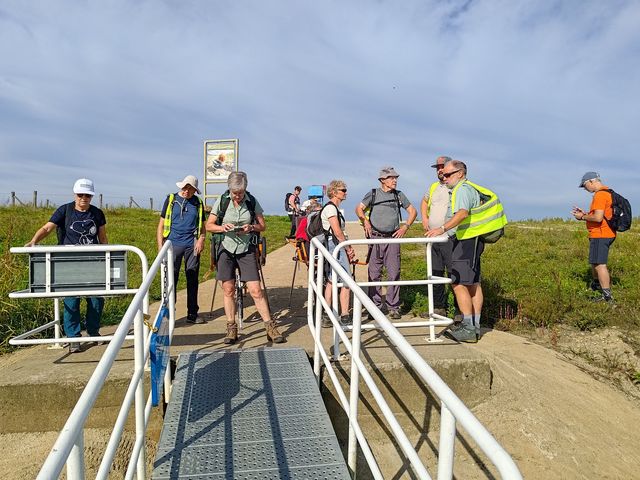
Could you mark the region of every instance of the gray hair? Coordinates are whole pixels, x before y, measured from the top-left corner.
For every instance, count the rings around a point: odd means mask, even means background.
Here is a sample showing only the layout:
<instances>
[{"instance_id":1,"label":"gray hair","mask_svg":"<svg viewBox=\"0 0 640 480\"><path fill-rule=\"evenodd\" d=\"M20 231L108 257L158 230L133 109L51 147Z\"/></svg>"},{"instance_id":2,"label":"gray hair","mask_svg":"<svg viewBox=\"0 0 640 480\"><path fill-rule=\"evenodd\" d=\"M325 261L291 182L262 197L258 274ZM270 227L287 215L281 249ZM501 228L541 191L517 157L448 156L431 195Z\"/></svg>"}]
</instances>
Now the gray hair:
<instances>
[{"instance_id":1,"label":"gray hair","mask_svg":"<svg viewBox=\"0 0 640 480\"><path fill-rule=\"evenodd\" d=\"M327 196L330 198L335 197L337 194L338 190L342 188L346 188L346 184L343 180L335 179L337 180L332 180L329 184L327 188Z\"/></svg>"},{"instance_id":2,"label":"gray hair","mask_svg":"<svg viewBox=\"0 0 640 480\"><path fill-rule=\"evenodd\" d=\"M227 182L229 190L232 192L241 190L246 191L248 184L247 176L245 172L238 171L236 172L232 172L229 174Z\"/></svg>"},{"instance_id":3,"label":"gray hair","mask_svg":"<svg viewBox=\"0 0 640 480\"><path fill-rule=\"evenodd\" d=\"M451 160L451 165L457 170L461 170L466 177L467 171L467 167L465 163L459 160Z\"/></svg>"}]
</instances>

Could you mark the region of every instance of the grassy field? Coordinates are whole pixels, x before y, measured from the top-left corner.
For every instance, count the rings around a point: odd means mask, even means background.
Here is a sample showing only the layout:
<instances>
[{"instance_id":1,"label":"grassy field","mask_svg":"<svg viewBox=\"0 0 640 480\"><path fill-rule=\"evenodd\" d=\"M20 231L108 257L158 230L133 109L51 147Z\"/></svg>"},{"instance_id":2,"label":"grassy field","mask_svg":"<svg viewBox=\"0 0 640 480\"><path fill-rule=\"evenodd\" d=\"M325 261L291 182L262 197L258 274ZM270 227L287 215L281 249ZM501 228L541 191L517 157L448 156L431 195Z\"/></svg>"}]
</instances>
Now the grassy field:
<instances>
[{"instance_id":1,"label":"grassy field","mask_svg":"<svg viewBox=\"0 0 640 480\"><path fill-rule=\"evenodd\" d=\"M28 281L28 255L13 255L8 250L14 246L22 246L31 239L36 230L48 220L52 213L51 209L20 207L0 207L0 257L2 264L0 271L0 354L9 350L8 339L53 319L53 300L13 300L8 298L9 292L26 289ZM155 235L160 214L149 210L120 208L104 210L107 220L107 232L109 243L135 245L143 251L151 264L157 253ZM284 244L282 238L289 233L290 223L287 217L266 216L268 228L266 233L268 252ZM114 297L106 302L103 317L103 324L113 324L119 322L130 301L130 296ZM128 255L129 281L131 287L141 280L140 263L135 256ZM208 241L201 262L201 277L209 268L210 258ZM159 300L159 282L156 282L151 292L151 301ZM53 232L41 244L57 244L56 236ZM181 273L178 288L186 288L185 275Z\"/></svg>"},{"instance_id":2,"label":"grassy field","mask_svg":"<svg viewBox=\"0 0 640 480\"><path fill-rule=\"evenodd\" d=\"M637 220L632 230L619 234L610 252L609 265L612 277L612 289L616 302L615 306L590 302L594 294L587 288L591 278L590 267L587 262L588 241L583 223L558 219L519 222L508 225L505 236L496 244L486 246L482 259L483 292L485 296L484 321L499 329L515 331L519 329L548 328L558 324L570 325L582 331L609 325L635 329L640 328L640 316L637 306L640 299L640 258L637 254L638 234ZM424 248L409 246L403 249L402 278L425 276ZM405 309L413 309L416 314L425 309L426 298L422 293L424 288L406 288L401 291ZM411 231L412 236L421 236L421 228L414 227Z\"/></svg>"},{"instance_id":3,"label":"grassy field","mask_svg":"<svg viewBox=\"0 0 640 480\"><path fill-rule=\"evenodd\" d=\"M506 235L496 244L487 246L482 258L485 301L482 323L492 325L496 328L516 332L563 325L580 330L588 330L605 326L615 326L636 331L640 329L640 316L637 306L640 300L640 256L636 253L639 236L638 220L631 231L621 233L611 249L610 264L616 306L592 303L593 294L587 287L590 277L590 268L587 262L588 241L583 223L558 219L512 223L507 228ZM51 319L53 315L51 300L8 300L8 292L26 288L28 279L27 255L12 255L8 251L11 246L21 246L31 238L36 229L48 220L52 210L0 207L0 255L3 267L0 271L0 352L8 350L7 339ZM107 218L107 231L110 243L136 245L144 251L150 262L156 257L155 233L158 220L158 213L140 209L111 209L105 211ZM425 274L424 247L403 246L402 278L423 278ZM282 238L289 232L289 219L283 216L266 216L268 227L266 235L269 251L282 245ZM412 311L418 314L426 309L425 287L406 287L401 290L404 311ZM117 323L128 305L129 297L118 297L105 303L104 324ZM140 279L140 267L130 256L129 263L129 277L131 286ZM210 259L206 248L201 263L201 277L208 269ZM421 227L415 225L409 233L414 236L422 235ZM160 298L157 284L152 291L152 301ZM52 233L44 242L53 245L56 240ZM181 275L178 288L185 288L185 275Z\"/></svg>"}]
</instances>

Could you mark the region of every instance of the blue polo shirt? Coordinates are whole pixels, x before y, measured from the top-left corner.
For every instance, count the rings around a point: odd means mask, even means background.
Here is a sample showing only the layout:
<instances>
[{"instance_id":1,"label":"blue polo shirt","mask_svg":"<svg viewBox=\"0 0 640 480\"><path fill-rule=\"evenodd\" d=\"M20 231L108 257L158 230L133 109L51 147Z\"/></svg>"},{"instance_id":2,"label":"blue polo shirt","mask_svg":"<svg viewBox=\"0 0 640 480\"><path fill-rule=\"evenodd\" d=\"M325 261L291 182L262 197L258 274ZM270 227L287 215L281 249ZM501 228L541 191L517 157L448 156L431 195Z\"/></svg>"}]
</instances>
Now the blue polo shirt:
<instances>
[{"instance_id":1,"label":"blue polo shirt","mask_svg":"<svg viewBox=\"0 0 640 480\"><path fill-rule=\"evenodd\" d=\"M200 202L199 198L195 195L188 199L182 197L175 193L172 208L170 232L168 238L175 246L189 247L194 245L194 241L197 233L198 225ZM161 211L161 217L165 218L169 202L169 198L167 195Z\"/></svg>"}]
</instances>

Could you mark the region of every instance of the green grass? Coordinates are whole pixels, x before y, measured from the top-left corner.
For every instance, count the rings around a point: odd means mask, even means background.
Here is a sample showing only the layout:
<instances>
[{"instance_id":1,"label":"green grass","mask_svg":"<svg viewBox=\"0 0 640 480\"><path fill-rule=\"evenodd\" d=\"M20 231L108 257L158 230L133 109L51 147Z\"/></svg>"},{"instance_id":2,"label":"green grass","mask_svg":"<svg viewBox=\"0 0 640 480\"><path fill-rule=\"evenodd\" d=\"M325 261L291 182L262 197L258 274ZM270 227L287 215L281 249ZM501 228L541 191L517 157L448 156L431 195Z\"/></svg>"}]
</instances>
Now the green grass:
<instances>
[{"instance_id":1,"label":"green grass","mask_svg":"<svg viewBox=\"0 0 640 480\"><path fill-rule=\"evenodd\" d=\"M482 257L483 279L482 283L485 299L482 321L502 330L518 331L552 327L557 324L565 324L583 330L612 325L620 326L635 331L640 327L640 316L637 306L640 301L640 256L636 253L640 221L636 220L632 230L620 234L612 247L609 265L612 277L616 306L590 303L591 292L586 288L591 276L587 261L588 243L584 223L559 219L518 222L508 225L505 235L497 244L487 245ZM8 251L11 246L20 246L27 242L38 228L49 219L51 210L22 207L14 208L0 208L0 255L3 267L0 271L0 352L9 350L7 339L52 319L52 300L10 300L7 293L26 288L28 279L27 255L12 255ZM143 251L151 263L157 252L155 238L158 214L148 210L119 208L105 210L109 243L136 245ZM404 245L402 249L402 279L425 278L424 246ZM284 244L282 238L288 234L290 223L286 216L266 216L268 252ZM402 287L401 296L405 311L421 312L427 309L426 287ZM115 297L106 302L103 324L118 323L129 302L129 297ZM129 277L131 286L140 281L140 268L134 257L129 256ZM207 271L210 262L208 242L201 263L201 277ZM151 301L159 300L159 288L156 282L151 292ZM414 225L409 234L417 237L422 235L422 228ZM43 243L54 244L56 240L53 233ZM185 277L181 274L178 288L185 288ZM450 295L450 314L453 303Z\"/></svg>"},{"instance_id":2,"label":"green grass","mask_svg":"<svg viewBox=\"0 0 640 480\"><path fill-rule=\"evenodd\" d=\"M10 254L9 249L15 246L22 246L30 240L37 229L49 220L53 209L22 207L0 207L0 257L2 264L0 271L0 354L10 350L8 339L53 319L53 300L8 299L8 293L25 289L28 283L28 256L21 254ZM157 250L155 237L159 216L157 212L141 209L116 208L118 209L104 209L107 220L107 232L109 243L133 245L141 249L147 257L149 264L156 258ZM273 216L266 216L267 230L264 235L267 240L267 251L272 251L283 244L283 237L289 233L290 223L287 217ZM131 296L111 297L105 304L102 323L106 325L119 323L130 301ZM132 288L141 281L141 266L136 255L128 254L129 284ZM210 262L209 241L201 259L200 277L209 269ZM160 299L159 281L155 281L150 293L150 302ZM53 245L57 242L55 233L51 233L42 243ZM178 288L186 288L185 275L181 273Z\"/></svg>"},{"instance_id":3,"label":"green grass","mask_svg":"<svg viewBox=\"0 0 640 480\"><path fill-rule=\"evenodd\" d=\"M616 306L589 302L593 295L587 286L591 278L590 266L587 261L588 241L584 224L560 219L518 222L508 225L505 236L496 244L486 246L482 259L482 283L485 300L483 315L484 320L499 329L516 331L522 328L550 327L560 323L584 330L610 325L639 328L640 316L637 307L640 297L640 258L637 254L638 232L637 219L632 230L619 234L610 252L609 263ZM425 276L424 247L408 246L402 250L402 278ZM424 288L403 288L401 295L406 309L419 310L425 299ZM415 227L410 231L413 236L421 236L421 228Z\"/></svg>"}]
</instances>

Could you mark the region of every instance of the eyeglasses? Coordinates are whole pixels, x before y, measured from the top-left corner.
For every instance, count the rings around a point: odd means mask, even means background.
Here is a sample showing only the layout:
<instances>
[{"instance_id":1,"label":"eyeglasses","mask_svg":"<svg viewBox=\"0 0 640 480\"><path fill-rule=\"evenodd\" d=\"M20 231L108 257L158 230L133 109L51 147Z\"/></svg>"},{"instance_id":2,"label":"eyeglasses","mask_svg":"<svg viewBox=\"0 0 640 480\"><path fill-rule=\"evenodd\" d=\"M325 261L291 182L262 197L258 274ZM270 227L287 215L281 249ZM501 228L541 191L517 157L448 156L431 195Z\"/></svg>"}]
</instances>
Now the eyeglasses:
<instances>
[{"instance_id":1,"label":"eyeglasses","mask_svg":"<svg viewBox=\"0 0 640 480\"><path fill-rule=\"evenodd\" d=\"M75 194L80 198L92 198L93 195L89 194Z\"/></svg>"},{"instance_id":2,"label":"eyeglasses","mask_svg":"<svg viewBox=\"0 0 640 480\"><path fill-rule=\"evenodd\" d=\"M345 188L343 189L338 189L338 191L340 191L344 193L348 192L347 191L347 189Z\"/></svg>"},{"instance_id":3,"label":"eyeglasses","mask_svg":"<svg viewBox=\"0 0 640 480\"><path fill-rule=\"evenodd\" d=\"M447 173L442 173L442 175L444 178L448 178L452 176L454 174L460 171L460 169Z\"/></svg>"}]
</instances>

